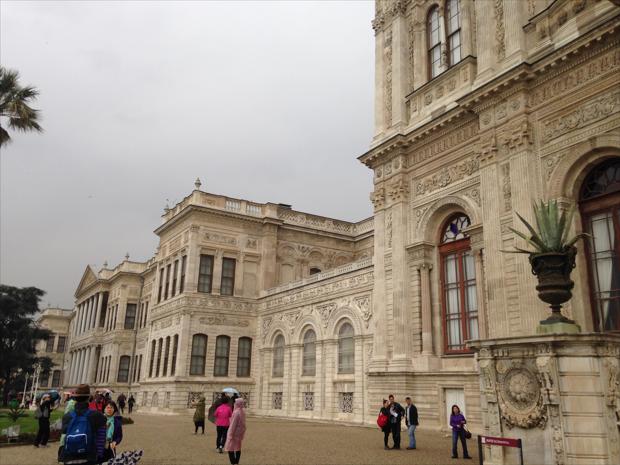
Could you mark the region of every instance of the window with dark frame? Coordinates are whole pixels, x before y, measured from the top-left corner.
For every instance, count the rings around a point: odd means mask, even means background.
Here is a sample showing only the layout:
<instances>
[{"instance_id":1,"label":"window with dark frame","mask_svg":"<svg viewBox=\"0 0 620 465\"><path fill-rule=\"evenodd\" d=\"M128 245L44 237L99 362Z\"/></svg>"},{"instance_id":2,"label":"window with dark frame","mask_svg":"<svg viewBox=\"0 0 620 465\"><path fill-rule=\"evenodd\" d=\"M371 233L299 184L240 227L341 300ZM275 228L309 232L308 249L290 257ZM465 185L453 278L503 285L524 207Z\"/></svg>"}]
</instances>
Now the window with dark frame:
<instances>
[{"instance_id":1,"label":"window with dark frame","mask_svg":"<svg viewBox=\"0 0 620 465\"><path fill-rule=\"evenodd\" d=\"M284 346L285 342L282 334L279 334L276 338L274 342L273 360L272 371L272 377L283 377L284 373L284 352L285 348Z\"/></svg>"},{"instance_id":2,"label":"window with dark frame","mask_svg":"<svg viewBox=\"0 0 620 465\"><path fill-rule=\"evenodd\" d=\"M221 336L217 336L216 343L215 355L214 372L214 376L228 376L229 361L230 341L230 337L223 335L219 335Z\"/></svg>"},{"instance_id":3,"label":"window with dark frame","mask_svg":"<svg viewBox=\"0 0 620 465\"><path fill-rule=\"evenodd\" d=\"M313 275L316 274L321 273L321 269L317 267L311 267L309 271L309 275Z\"/></svg>"},{"instance_id":4,"label":"window with dark frame","mask_svg":"<svg viewBox=\"0 0 620 465\"><path fill-rule=\"evenodd\" d=\"M461 39L460 4L459 0L447 0L446 5L446 22L447 40L449 61L448 65L452 66L461 61Z\"/></svg>"},{"instance_id":5,"label":"window with dark frame","mask_svg":"<svg viewBox=\"0 0 620 465\"><path fill-rule=\"evenodd\" d=\"M182 258L181 265L181 274L179 288L179 292L180 294L184 292L184 288L186 272L186 266L187 256L183 256Z\"/></svg>"},{"instance_id":6,"label":"window with dark frame","mask_svg":"<svg viewBox=\"0 0 620 465\"><path fill-rule=\"evenodd\" d=\"M316 376L316 335L313 329L308 329L304 335L303 342L302 376Z\"/></svg>"},{"instance_id":7,"label":"window with dark frame","mask_svg":"<svg viewBox=\"0 0 620 465\"><path fill-rule=\"evenodd\" d=\"M153 378L153 372L155 355L156 345L156 341L152 339L151 346L151 352L149 368L149 378Z\"/></svg>"},{"instance_id":8,"label":"window with dark frame","mask_svg":"<svg viewBox=\"0 0 620 465\"><path fill-rule=\"evenodd\" d=\"M51 387L60 387L61 383L61 371L59 370L54 370L53 372L52 379L52 383Z\"/></svg>"},{"instance_id":9,"label":"window with dark frame","mask_svg":"<svg viewBox=\"0 0 620 465\"><path fill-rule=\"evenodd\" d=\"M178 278L178 270L179 260L175 260L174 263L173 269L172 286L171 293L171 297L175 297L176 293Z\"/></svg>"},{"instance_id":10,"label":"window with dark frame","mask_svg":"<svg viewBox=\"0 0 620 465\"><path fill-rule=\"evenodd\" d=\"M439 16L439 6L435 6L428 12L427 23L428 60L429 68L429 75L430 79L434 78L440 74L441 70L441 24Z\"/></svg>"},{"instance_id":11,"label":"window with dark frame","mask_svg":"<svg viewBox=\"0 0 620 465\"><path fill-rule=\"evenodd\" d=\"M164 361L163 368L163 372L162 376L167 376L169 358L170 344L170 336L167 336L165 340Z\"/></svg>"},{"instance_id":12,"label":"window with dark frame","mask_svg":"<svg viewBox=\"0 0 620 465\"><path fill-rule=\"evenodd\" d=\"M169 295L170 274L171 272L171 264L166 265L166 276L165 281L164 296L164 300L167 300Z\"/></svg>"},{"instance_id":13,"label":"window with dark frame","mask_svg":"<svg viewBox=\"0 0 620 465\"><path fill-rule=\"evenodd\" d=\"M595 331L620 331L620 325L620 157L614 157L593 168L586 177L581 187L579 202L583 231L591 235L590 240L584 241L588 265L590 296Z\"/></svg>"},{"instance_id":14,"label":"window with dark frame","mask_svg":"<svg viewBox=\"0 0 620 465\"><path fill-rule=\"evenodd\" d=\"M238 341L237 373L237 377L249 377L251 372L251 363L252 343L252 339L248 337L241 337Z\"/></svg>"},{"instance_id":15,"label":"window with dark frame","mask_svg":"<svg viewBox=\"0 0 620 465\"><path fill-rule=\"evenodd\" d=\"M41 372L39 376L39 386L42 387L48 387L49 379L49 372Z\"/></svg>"},{"instance_id":16,"label":"window with dark frame","mask_svg":"<svg viewBox=\"0 0 620 465\"><path fill-rule=\"evenodd\" d=\"M129 378L130 358L129 356L121 356L119 360L119 364L117 378L117 382L128 382Z\"/></svg>"},{"instance_id":17,"label":"window with dark frame","mask_svg":"<svg viewBox=\"0 0 620 465\"><path fill-rule=\"evenodd\" d=\"M231 296L234 294L235 272L236 264L236 260L233 258L224 257L222 264L222 273L220 291L220 295L227 295Z\"/></svg>"},{"instance_id":18,"label":"window with dark frame","mask_svg":"<svg viewBox=\"0 0 620 465\"><path fill-rule=\"evenodd\" d=\"M138 367L138 371L137 380L140 381L141 377L141 370L142 362L143 358L141 353L139 357Z\"/></svg>"},{"instance_id":19,"label":"window with dark frame","mask_svg":"<svg viewBox=\"0 0 620 465\"><path fill-rule=\"evenodd\" d=\"M66 340L66 336L58 336L58 341L56 351L58 353L64 353L65 351Z\"/></svg>"},{"instance_id":20,"label":"window with dark frame","mask_svg":"<svg viewBox=\"0 0 620 465\"><path fill-rule=\"evenodd\" d=\"M149 301L146 301L145 306L143 318L143 327L146 326L148 315Z\"/></svg>"},{"instance_id":21,"label":"window with dark frame","mask_svg":"<svg viewBox=\"0 0 620 465\"><path fill-rule=\"evenodd\" d=\"M136 314L137 304L133 303L128 303L126 306L126 312L124 325L124 329L132 330L135 328Z\"/></svg>"},{"instance_id":22,"label":"window with dark frame","mask_svg":"<svg viewBox=\"0 0 620 465\"><path fill-rule=\"evenodd\" d=\"M55 335L52 333L51 335L50 333L46 341L46 345L45 352L49 353L54 351L53 350L55 341Z\"/></svg>"},{"instance_id":23,"label":"window with dark frame","mask_svg":"<svg viewBox=\"0 0 620 465\"><path fill-rule=\"evenodd\" d=\"M174 335L173 342L172 360L171 367L171 376L175 375L176 369L177 356L178 346L178 340L179 336L178 335Z\"/></svg>"},{"instance_id":24,"label":"window with dark frame","mask_svg":"<svg viewBox=\"0 0 620 465\"><path fill-rule=\"evenodd\" d=\"M441 277L444 348L446 354L470 353L471 351L465 347L465 340L478 338L478 308L474 257L470 248L470 241L465 231L470 225L470 219L465 214L457 214L449 219L444 225L439 249L441 265Z\"/></svg>"},{"instance_id":25,"label":"window with dark frame","mask_svg":"<svg viewBox=\"0 0 620 465\"><path fill-rule=\"evenodd\" d=\"M207 336L203 334L195 334L192 339L192 347L190 365L190 375L204 375L205 373L206 352L207 348Z\"/></svg>"},{"instance_id":26,"label":"window with dark frame","mask_svg":"<svg viewBox=\"0 0 620 465\"><path fill-rule=\"evenodd\" d=\"M159 304L162 300L162 294L164 279L164 270L163 266L160 270L159 282L158 293L158 302Z\"/></svg>"},{"instance_id":27,"label":"window with dark frame","mask_svg":"<svg viewBox=\"0 0 620 465\"><path fill-rule=\"evenodd\" d=\"M199 273L198 280L198 292L208 293L212 293L212 285L213 271L214 257L211 255L200 255Z\"/></svg>"}]
</instances>

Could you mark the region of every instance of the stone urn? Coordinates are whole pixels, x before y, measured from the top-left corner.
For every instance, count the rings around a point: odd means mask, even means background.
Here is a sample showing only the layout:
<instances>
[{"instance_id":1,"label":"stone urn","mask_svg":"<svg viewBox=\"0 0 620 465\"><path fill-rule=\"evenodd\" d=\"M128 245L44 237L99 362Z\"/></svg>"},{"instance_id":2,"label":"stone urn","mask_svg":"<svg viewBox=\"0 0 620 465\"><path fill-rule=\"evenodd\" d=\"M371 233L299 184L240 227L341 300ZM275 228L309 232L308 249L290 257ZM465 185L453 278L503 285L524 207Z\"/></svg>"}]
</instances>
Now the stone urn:
<instances>
[{"instance_id":1,"label":"stone urn","mask_svg":"<svg viewBox=\"0 0 620 465\"><path fill-rule=\"evenodd\" d=\"M549 304L552 312L550 317L540 322L542 324L567 323L573 324L575 322L562 315L561 310L562 304L571 299L574 282L570 279L570 275L575 265L575 260L577 252L576 247L572 246L565 252L560 253L555 252L532 254L528 257L532 268L532 272L537 278L539 283L536 287L540 299Z\"/></svg>"}]
</instances>

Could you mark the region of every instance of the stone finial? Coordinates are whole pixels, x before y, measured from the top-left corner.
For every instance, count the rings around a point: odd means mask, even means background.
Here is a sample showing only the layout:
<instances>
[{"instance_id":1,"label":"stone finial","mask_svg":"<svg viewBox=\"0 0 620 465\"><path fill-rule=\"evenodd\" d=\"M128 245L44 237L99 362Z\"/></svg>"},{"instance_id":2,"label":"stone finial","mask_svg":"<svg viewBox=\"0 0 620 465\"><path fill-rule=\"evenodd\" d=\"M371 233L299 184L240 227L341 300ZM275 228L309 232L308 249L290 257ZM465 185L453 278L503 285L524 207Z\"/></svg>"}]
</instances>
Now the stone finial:
<instances>
[{"instance_id":1,"label":"stone finial","mask_svg":"<svg viewBox=\"0 0 620 465\"><path fill-rule=\"evenodd\" d=\"M128 252L127 252L125 256L125 260L129 260L130 256Z\"/></svg>"},{"instance_id":2,"label":"stone finial","mask_svg":"<svg viewBox=\"0 0 620 465\"><path fill-rule=\"evenodd\" d=\"M108 265L107 259L105 262L104 260L103 267L103 268L107 269Z\"/></svg>"},{"instance_id":3,"label":"stone finial","mask_svg":"<svg viewBox=\"0 0 620 465\"><path fill-rule=\"evenodd\" d=\"M194 182L195 188L196 190L200 190L200 188L202 184L199 178L197 176L195 183Z\"/></svg>"}]
</instances>

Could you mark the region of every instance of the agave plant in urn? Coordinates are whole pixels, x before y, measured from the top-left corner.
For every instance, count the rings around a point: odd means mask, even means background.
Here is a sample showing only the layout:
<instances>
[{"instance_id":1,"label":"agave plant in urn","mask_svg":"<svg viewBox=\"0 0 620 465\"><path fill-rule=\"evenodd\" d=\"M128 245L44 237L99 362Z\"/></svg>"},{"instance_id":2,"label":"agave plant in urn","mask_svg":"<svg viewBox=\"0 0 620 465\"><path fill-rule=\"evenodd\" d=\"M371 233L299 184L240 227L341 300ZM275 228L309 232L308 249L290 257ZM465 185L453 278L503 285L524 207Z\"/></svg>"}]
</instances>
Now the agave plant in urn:
<instances>
[{"instance_id":1,"label":"agave plant in urn","mask_svg":"<svg viewBox=\"0 0 620 465\"><path fill-rule=\"evenodd\" d=\"M571 331L580 330L574 321L562 315L561 308L572 296L572 290L575 283L569 278L575 265L575 259L577 252L575 245L579 240L588 236L585 232L569 238L570 227L574 213L574 208L560 212L556 199L545 203L542 199L539 203L534 203L533 208L536 224L536 229L518 213L516 214L526 227L529 233L526 233L510 228L515 234L524 239L532 248L532 250L515 247L515 250L507 252L528 254L532 272L538 279L537 289L539 298L550 305L552 313L547 319L540 321L539 332L555 332L547 325L554 325L562 330Z\"/></svg>"}]
</instances>

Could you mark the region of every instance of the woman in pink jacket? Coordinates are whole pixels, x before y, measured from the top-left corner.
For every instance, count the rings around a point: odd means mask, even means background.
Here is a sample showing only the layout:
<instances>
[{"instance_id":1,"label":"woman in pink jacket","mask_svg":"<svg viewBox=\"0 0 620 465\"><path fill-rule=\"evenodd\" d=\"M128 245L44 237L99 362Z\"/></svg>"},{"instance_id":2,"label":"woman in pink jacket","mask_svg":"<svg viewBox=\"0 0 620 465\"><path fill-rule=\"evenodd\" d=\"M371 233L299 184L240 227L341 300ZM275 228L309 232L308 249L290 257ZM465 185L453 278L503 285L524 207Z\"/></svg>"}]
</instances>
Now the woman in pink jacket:
<instances>
[{"instance_id":1,"label":"woman in pink jacket","mask_svg":"<svg viewBox=\"0 0 620 465\"><path fill-rule=\"evenodd\" d=\"M246 429L245 412L244 410L245 402L243 398L237 398L235 401L235 407L230 424L225 445L225 450L229 453L230 464L239 464L241 452L241 446Z\"/></svg>"},{"instance_id":2,"label":"woman in pink jacket","mask_svg":"<svg viewBox=\"0 0 620 465\"><path fill-rule=\"evenodd\" d=\"M215 423L217 432L216 445L217 450L222 454L227 437L227 432L229 428L230 423L230 419L233 413L229 402L225 402L220 405L216 410L214 415L215 417Z\"/></svg>"}]
</instances>

